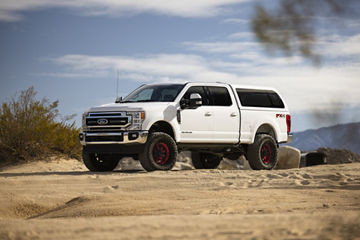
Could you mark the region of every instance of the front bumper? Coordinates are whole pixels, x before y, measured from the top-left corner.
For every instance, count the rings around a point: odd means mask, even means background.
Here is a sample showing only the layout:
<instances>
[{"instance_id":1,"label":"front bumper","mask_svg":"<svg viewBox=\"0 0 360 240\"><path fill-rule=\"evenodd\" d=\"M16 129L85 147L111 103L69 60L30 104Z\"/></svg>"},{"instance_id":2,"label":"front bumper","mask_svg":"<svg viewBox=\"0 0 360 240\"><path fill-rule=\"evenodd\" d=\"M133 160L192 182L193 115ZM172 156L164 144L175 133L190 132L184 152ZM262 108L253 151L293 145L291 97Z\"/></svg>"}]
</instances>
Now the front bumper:
<instances>
[{"instance_id":1,"label":"front bumper","mask_svg":"<svg viewBox=\"0 0 360 240\"><path fill-rule=\"evenodd\" d=\"M82 132L79 134L79 138L80 142L83 146L91 144L129 144L136 143L141 144L145 144L147 140L148 135L148 131L124 131L122 132L90 132L92 133L86 132Z\"/></svg>"}]
</instances>

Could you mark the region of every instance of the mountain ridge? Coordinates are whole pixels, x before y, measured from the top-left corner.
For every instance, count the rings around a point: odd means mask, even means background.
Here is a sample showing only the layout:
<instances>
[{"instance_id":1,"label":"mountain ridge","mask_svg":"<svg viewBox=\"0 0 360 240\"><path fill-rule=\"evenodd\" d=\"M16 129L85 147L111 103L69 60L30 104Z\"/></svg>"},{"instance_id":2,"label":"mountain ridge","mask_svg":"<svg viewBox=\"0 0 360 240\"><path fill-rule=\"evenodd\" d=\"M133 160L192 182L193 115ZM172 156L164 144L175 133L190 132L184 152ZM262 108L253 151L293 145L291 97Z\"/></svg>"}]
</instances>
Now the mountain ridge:
<instances>
[{"instance_id":1,"label":"mountain ridge","mask_svg":"<svg viewBox=\"0 0 360 240\"><path fill-rule=\"evenodd\" d=\"M328 127L324 127L317 129L311 129L299 132L295 132L292 143L287 145L295 147L303 151L308 151L315 150L322 147L326 147L340 149L347 149L355 153L360 154L360 122L354 122L352 123L344 124L340 124Z\"/></svg>"}]
</instances>

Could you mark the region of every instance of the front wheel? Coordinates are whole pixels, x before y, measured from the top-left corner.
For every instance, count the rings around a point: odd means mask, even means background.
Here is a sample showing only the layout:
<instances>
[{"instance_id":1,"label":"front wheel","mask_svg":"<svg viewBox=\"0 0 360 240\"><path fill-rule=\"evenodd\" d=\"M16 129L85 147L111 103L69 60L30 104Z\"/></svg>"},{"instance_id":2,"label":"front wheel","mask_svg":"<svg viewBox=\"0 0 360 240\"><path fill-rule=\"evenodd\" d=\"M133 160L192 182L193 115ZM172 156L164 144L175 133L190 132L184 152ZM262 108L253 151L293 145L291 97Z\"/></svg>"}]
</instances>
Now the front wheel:
<instances>
[{"instance_id":1,"label":"front wheel","mask_svg":"<svg viewBox=\"0 0 360 240\"><path fill-rule=\"evenodd\" d=\"M177 155L177 146L175 142L172 137L165 133L160 132L156 132L150 134L146 143L145 148L143 153L139 154L139 159L141 164L144 169L148 171L163 170L171 170L176 163Z\"/></svg>"},{"instance_id":2,"label":"front wheel","mask_svg":"<svg viewBox=\"0 0 360 240\"><path fill-rule=\"evenodd\" d=\"M85 165L90 171L101 172L110 171L114 170L117 166L120 160L120 157L114 156L116 155L104 154L90 153L84 150L83 149L82 157Z\"/></svg>"},{"instance_id":3,"label":"front wheel","mask_svg":"<svg viewBox=\"0 0 360 240\"><path fill-rule=\"evenodd\" d=\"M222 159L222 158L214 154L209 153L197 152L191 152L191 156L193 165L196 169L214 169L218 167Z\"/></svg>"},{"instance_id":4,"label":"front wheel","mask_svg":"<svg viewBox=\"0 0 360 240\"><path fill-rule=\"evenodd\" d=\"M278 153L277 145L273 137L269 135L265 134L258 134L260 135L256 135L255 140L253 144L249 145L247 153L247 156L250 167L254 170L271 170L276 165L277 161L277 151Z\"/></svg>"}]
</instances>

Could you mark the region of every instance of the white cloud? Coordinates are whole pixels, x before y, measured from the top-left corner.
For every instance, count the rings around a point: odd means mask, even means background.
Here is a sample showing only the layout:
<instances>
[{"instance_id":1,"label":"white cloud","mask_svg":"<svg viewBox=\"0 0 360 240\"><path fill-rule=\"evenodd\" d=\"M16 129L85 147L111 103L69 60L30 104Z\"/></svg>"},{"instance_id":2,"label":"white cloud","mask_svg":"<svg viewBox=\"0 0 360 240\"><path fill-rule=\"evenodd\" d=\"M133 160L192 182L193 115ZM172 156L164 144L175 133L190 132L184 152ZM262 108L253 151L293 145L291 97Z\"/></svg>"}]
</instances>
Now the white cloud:
<instances>
[{"instance_id":1,"label":"white cloud","mask_svg":"<svg viewBox=\"0 0 360 240\"><path fill-rule=\"evenodd\" d=\"M222 23L228 23L243 24L247 24L251 21L248 19L233 18L229 18L224 20L223 19Z\"/></svg>"},{"instance_id":2,"label":"white cloud","mask_svg":"<svg viewBox=\"0 0 360 240\"><path fill-rule=\"evenodd\" d=\"M67 55L54 60L56 63L67 66L71 66L73 70L78 71L90 70L92 69L97 71L110 70L117 70L128 73L143 73L157 75L170 75L172 76L183 75L184 71L190 74L196 72L203 71L202 64L201 65L202 58L194 55L172 55L161 54L157 55L135 58L124 56L98 56L76 55Z\"/></svg>"},{"instance_id":3,"label":"white cloud","mask_svg":"<svg viewBox=\"0 0 360 240\"><path fill-rule=\"evenodd\" d=\"M244 51L246 51L250 48L254 48L259 49L259 46L257 42L250 41L234 42L225 42L221 41L219 42L184 42L183 45L190 50L201 52L210 53L240 53Z\"/></svg>"},{"instance_id":4,"label":"white cloud","mask_svg":"<svg viewBox=\"0 0 360 240\"><path fill-rule=\"evenodd\" d=\"M31 73L28 75L33 76L45 77L64 78L96 78L109 76L107 71L89 71L87 72L63 72L45 73Z\"/></svg>"},{"instance_id":5,"label":"white cloud","mask_svg":"<svg viewBox=\"0 0 360 240\"><path fill-rule=\"evenodd\" d=\"M138 58L125 56L98 56L76 55L66 55L59 58L53 59L53 62L65 67L67 71L71 71L75 73L84 72L88 73L89 71L96 75L105 71L113 72L118 70L121 74L121 77L123 77L138 81L147 82L162 78L166 79L170 77L177 78L188 77L196 73L206 71L204 68L205 64L202 63L203 59L200 57L193 55L172 55L160 54L158 55L139 57Z\"/></svg>"},{"instance_id":6,"label":"white cloud","mask_svg":"<svg viewBox=\"0 0 360 240\"><path fill-rule=\"evenodd\" d=\"M263 48L260 44L255 41L247 40L249 41L240 41L232 42L228 41L220 42L184 42L183 45L188 49L193 51L205 53L210 54L214 54L220 57L227 57L232 58L237 60L234 66L238 66L240 59L242 65L251 63L253 65L261 65L270 63L274 65L290 65L304 63L303 59L299 56L293 56L287 57L272 55L266 55ZM244 32L243 36L249 36L250 33ZM232 65L231 61L229 64Z\"/></svg>"},{"instance_id":7,"label":"white cloud","mask_svg":"<svg viewBox=\"0 0 360 240\"><path fill-rule=\"evenodd\" d=\"M104 77L110 74L105 74L106 71L112 72L119 71L121 78L131 80L143 82L151 82L160 81L164 82L177 81L183 82L188 81L206 82L227 81L237 81L238 75L215 69L221 67L221 63L209 62L203 57L195 55L173 54L160 54L141 57L115 56L98 56L76 55L67 55L51 60L55 63L64 67L67 73L70 77L69 71L75 75L88 74L92 72L94 76L100 76L102 73ZM44 74L49 76L52 74Z\"/></svg>"},{"instance_id":8,"label":"white cloud","mask_svg":"<svg viewBox=\"0 0 360 240\"><path fill-rule=\"evenodd\" d=\"M329 37L322 37L318 47L321 53L326 56L336 57L343 56L353 56L357 55L360 56L360 34L359 34L347 37L337 35L333 35Z\"/></svg>"},{"instance_id":9,"label":"white cloud","mask_svg":"<svg viewBox=\"0 0 360 240\"><path fill-rule=\"evenodd\" d=\"M9 22L18 21L22 19L22 16L17 13L13 12L4 11L0 9L0 21L4 21Z\"/></svg>"},{"instance_id":10,"label":"white cloud","mask_svg":"<svg viewBox=\"0 0 360 240\"><path fill-rule=\"evenodd\" d=\"M254 33L252 32L239 32L231 34L226 38L232 39L236 39L241 40L246 39L248 39L246 40L251 39L249 40L254 39Z\"/></svg>"},{"instance_id":11,"label":"white cloud","mask_svg":"<svg viewBox=\"0 0 360 240\"><path fill-rule=\"evenodd\" d=\"M246 2L251 0L183 0L179 1L159 0L75 0L77 1L69 0L2 0L0 3L0 21L15 21L23 19L21 14L25 11L42 9L47 8L60 8L58 7L76 9L87 15L109 15L113 16L135 14L146 12L183 17L207 17L221 14L228 10L227 6L234 4Z\"/></svg>"},{"instance_id":12,"label":"white cloud","mask_svg":"<svg viewBox=\"0 0 360 240\"><path fill-rule=\"evenodd\" d=\"M265 48L256 41L252 39L252 32L236 32L238 33L231 34L226 37L229 39L233 39L236 41L195 42L183 42L183 45L189 50L209 54L215 54L222 57L228 57L250 61L257 61L260 65L265 61L271 61L275 64L282 64L285 62L293 64L296 64L304 62L300 56L282 57L281 58L278 51L274 51L269 55ZM318 37L318 41L314 43L315 51L325 60L336 60L336 62L341 62L347 58L352 58L360 59L360 34L356 33L355 35L343 36L334 33L328 34L324 33ZM353 62L346 62L346 64L353 64Z\"/></svg>"}]
</instances>

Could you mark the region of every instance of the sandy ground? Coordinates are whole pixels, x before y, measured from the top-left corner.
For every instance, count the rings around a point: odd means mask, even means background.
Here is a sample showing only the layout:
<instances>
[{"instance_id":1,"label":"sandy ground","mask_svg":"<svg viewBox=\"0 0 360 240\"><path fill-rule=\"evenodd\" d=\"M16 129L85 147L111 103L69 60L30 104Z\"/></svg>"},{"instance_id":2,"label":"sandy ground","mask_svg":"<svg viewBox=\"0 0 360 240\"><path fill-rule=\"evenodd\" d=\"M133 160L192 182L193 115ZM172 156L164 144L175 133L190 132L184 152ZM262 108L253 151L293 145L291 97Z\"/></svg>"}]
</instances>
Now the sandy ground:
<instances>
[{"instance_id":1,"label":"sandy ground","mask_svg":"<svg viewBox=\"0 0 360 240\"><path fill-rule=\"evenodd\" d=\"M189 170L147 173L143 171L117 171L109 173L91 173L86 171L82 164L74 160L57 160L47 162L39 162L12 168L0 173L0 239L192 239L360 239L360 163L336 165L325 165L299 169L264 171L240 170Z\"/></svg>"}]
</instances>

